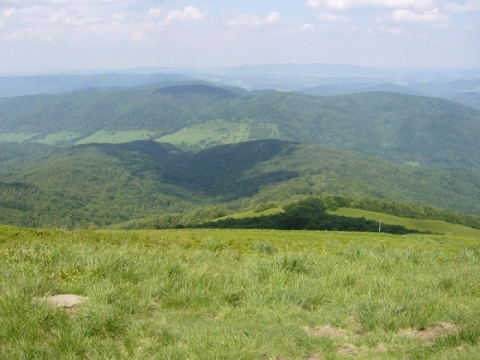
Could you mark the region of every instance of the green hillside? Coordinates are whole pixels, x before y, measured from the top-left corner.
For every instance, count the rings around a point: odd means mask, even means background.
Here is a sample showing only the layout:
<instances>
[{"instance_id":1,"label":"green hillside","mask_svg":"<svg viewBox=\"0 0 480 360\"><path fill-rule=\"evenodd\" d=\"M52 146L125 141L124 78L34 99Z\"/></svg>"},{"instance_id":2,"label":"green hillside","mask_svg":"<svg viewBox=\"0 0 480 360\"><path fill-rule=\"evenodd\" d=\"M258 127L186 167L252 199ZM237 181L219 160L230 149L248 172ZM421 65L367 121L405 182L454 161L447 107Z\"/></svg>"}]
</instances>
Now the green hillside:
<instances>
[{"instance_id":1,"label":"green hillside","mask_svg":"<svg viewBox=\"0 0 480 360\"><path fill-rule=\"evenodd\" d=\"M222 144L274 138L297 142L318 144L359 151L391 161L432 166L476 167L480 165L480 149L477 144L480 137L480 111L469 108L446 100L387 92L377 92L325 97L310 96L297 93L257 93L205 84L188 83L169 86L163 85L129 89L93 89L65 94L29 96L0 99L0 142L20 142L29 141L56 144L90 143L95 142L116 143L147 139L168 142L197 150Z\"/></svg>"},{"instance_id":2,"label":"green hillside","mask_svg":"<svg viewBox=\"0 0 480 360\"><path fill-rule=\"evenodd\" d=\"M309 197L302 200L284 206L279 213L250 217L229 217L201 223L193 226L197 228L218 228L241 229L265 229L288 230L311 230L361 232L376 232L379 227L378 222L374 220L370 220L360 217L353 217L334 214L327 212L325 203L322 198L313 197ZM386 223L382 226L381 231L393 234L399 234L418 233L416 229L406 227L402 225L394 225Z\"/></svg>"},{"instance_id":3,"label":"green hillside","mask_svg":"<svg viewBox=\"0 0 480 360\"><path fill-rule=\"evenodd\" d=\"M448 223L444 221L406 218L375 212L365 210L346 208L341 208L330 213L342 216L362 218L379 222L379 227L381 231L381 224L387 224L404 226L409 229L414 229L420 231L441 234L452 234L458 236L475 237L480 239L480 230L460 225Z\"/></svg>"},{"instance_id":4,"label":"green hillside","mask_svg":"<svg viewBox=\"0 0 480 360\"><path fill-rule=\"evenodd\" d=\"M467 226L449 223L445 221L437 220L430 220L414 218L408 218L360 209L348 208L344 207L332 211L328 211L329 214L358 218L364 218L368 220L376 221L381 231L381 224L398 225L402 226L406 228L428 233L439 234L451 234L457 236L475 237L480 238L480 229L475 229ZM277 215L283 211L282 207L274 207L263 211L253 210L244 211L223 216L212 221L218 221L228 219L241 219Z\"/></svg>"},{"instance_id":5,"label":"green hillside","mask_svg":"<svg viewBox=\"0 0 480 360\"><path fill-rule=\"evenodd\" d=\"M397 214L399 207L384 202L398 202L428 205L475 215L480 214L479 169L427 169L393 164L354 152L275 140L263 140L214 147L195 153L182 151L171 145L147 141L118 144L90 144L59 148L32 144L0 145L0 222L26 226L60 226L71 227L104 226L163 214L184 213L210 206L221 206L234 211L274 201L285 203L308 196L330 194L362 199L369 198L383 199L384 203L361 200L350 206L370 210ZM426 215L424 210L413 217L420 218ZM436 214L434 218L443 220L453 216L440 217ZM402 216L412 210L407 207Z\"/></svg>"}]
</instances>

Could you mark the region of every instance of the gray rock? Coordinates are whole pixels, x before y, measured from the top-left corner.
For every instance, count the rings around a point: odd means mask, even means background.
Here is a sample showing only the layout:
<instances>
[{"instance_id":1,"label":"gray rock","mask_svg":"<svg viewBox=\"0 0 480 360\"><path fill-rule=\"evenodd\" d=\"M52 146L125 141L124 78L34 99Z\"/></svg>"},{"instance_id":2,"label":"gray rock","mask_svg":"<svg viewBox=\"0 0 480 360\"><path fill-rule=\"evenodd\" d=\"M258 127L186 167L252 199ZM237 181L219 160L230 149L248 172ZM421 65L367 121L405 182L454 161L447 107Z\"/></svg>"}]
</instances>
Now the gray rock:
<instances>
[{"instance_id":1,"label":"gray rock","mask_svg":"<svg viewBox=\"0 0 480 360\"><path fill-rule=\"evenodd\" d=\"M79 306L83 302L89 298L72 294L61 294L57 295L40 298L34 299L38 302L39 301L48 303L48 304L58 308L71 308Z\"/></svg>"}]
</instances>

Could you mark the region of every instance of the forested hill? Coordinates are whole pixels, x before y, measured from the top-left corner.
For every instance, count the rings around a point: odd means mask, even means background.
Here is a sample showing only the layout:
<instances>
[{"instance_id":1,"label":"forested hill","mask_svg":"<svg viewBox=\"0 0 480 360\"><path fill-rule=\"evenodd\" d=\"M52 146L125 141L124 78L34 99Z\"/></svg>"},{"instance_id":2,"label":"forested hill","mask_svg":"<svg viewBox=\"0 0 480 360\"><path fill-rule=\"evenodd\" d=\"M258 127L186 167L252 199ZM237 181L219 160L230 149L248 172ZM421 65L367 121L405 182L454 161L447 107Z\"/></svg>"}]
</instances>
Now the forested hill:
<instances>
[{"instance_id":1,"label":"forested hill","mask_svg":"<svg viewBox=\"0 0 480 360\"><path fill-rule=\"evenodd\" d=\"M326 97L311 96L295 93L256 93L206 84L180 83L172 86L152 86L129 89L93 89L65 94L29 96L0 99L0 142L18 142L29 141L63 145L100 142L115 143L136 140L155 140L180 145L184 148L199 149L229 143L274 138L296 142L317 144L358 151L391 161L428 166L457 167L480 167L480 111L445 100L388 92L378 92Z\"/></svg>"},{"instance_id":2,"label":"forested hill","mask_svg":"<svg viewBox=\"0 0 480 360\"><path fill-rule=\"evenodd\" d=\"M186 81L192 78L186 75L158 73L148 74L117 73L111 72L100 74L81 74L59 75L13 76L0 76L0 97L8 97L25 95L63 93L88 88L123 87L129 87L145 85L157 82L166 81Z\"/></svg>"},{"instance_id":3,"label":"forested hill","mask_svg":"<svg viewBox=\"0 0 480 360\"><path fill-rule=\"evenodd\" d=\"M393 164L354 152L275 140L264 140L221 146L204 150L197 153L184 152L170 145L147 141L119 144L92 144L62 147L48 147L36 145L0 145L0 223L41 227L52 226L85 227L91 224L102 226L155 215L191 211L204 206L219 206L238 209L274 201L286 201L311 195L334 194L345 196L378 198L390 201L422 204L480 215L480 169L449 170L445 169L425 169Z\"/></svg>"}]
</instances>

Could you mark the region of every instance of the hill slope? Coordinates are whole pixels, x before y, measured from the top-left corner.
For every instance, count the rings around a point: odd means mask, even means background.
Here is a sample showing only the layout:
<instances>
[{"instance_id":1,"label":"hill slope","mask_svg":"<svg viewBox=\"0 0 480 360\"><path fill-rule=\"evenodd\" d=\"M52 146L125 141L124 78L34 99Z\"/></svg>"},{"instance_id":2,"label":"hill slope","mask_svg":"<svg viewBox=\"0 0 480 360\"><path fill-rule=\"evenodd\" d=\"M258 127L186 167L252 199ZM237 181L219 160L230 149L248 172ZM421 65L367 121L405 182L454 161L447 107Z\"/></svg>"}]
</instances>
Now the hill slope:
<instances>
[{"instance_id":1,"label":"hill slope","mask_svg":"<svg viewBox=\"0 0 480 360\"><path fill-rule=\"evenodd\" d=\"M274 140L264 140L217 147L194 153L182 152L171 146L150 141L121 144L93 144L62 148L44 149L27 157L25 151L11 150L0 164L0 222L20 225L83 227L93 224L101 226L161 214L190 211L198 207L220 205L239 209L250 205L272 201L289 201L297 197L329 193L342 195L375 197L391 201L419 203L480 215L480 186L477 180L480 175L479 169L450 170L440 169L423 169L391 164L353 152ZM1 150L9 148L4 145Z\"/></svg>"},{"instance_id":2,"label":"hill slope","mask_svg":"<svg viewBox=\"0 0 480 360\"><path fill-rule=\"evenodd\" d=\"M365 93L330 97L317 97L291 93L248 93L233 89L220 88L209 85L186 84L168 87L84 91L60 95L27 96L0 100L0 141L30 141L63 144L98 142L112 143L144 139L165 141L198 149L227 143L274 138L297 142L305 142L359 151L391 161L435 166L480 167L480 148L477 143L480 136L480 111L445 100L384 92Z\"/></svg>"}]
</instances>

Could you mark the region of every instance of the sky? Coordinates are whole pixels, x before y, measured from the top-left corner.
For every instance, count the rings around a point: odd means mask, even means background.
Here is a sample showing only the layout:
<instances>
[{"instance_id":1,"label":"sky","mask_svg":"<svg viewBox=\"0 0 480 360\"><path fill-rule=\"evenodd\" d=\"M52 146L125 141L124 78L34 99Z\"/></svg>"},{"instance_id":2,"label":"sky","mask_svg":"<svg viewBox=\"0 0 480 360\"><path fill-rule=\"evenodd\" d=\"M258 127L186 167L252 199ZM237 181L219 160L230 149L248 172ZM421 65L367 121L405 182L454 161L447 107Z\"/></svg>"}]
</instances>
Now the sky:
<instances>
[{"instance_id":1,"label":"sky","mask_svg":"<svg viewBox=\"0 0 480 360\"><path fill-rule=\"evenodd\" d=\"M456 68L480 68L480 0L184 0L0 0L0 74L29 74L101 69L113 70L146 67L200 67L233 66L245 64L325 63L332 64L348 64L377 67Z\"/></svg>"}]
</instances>

